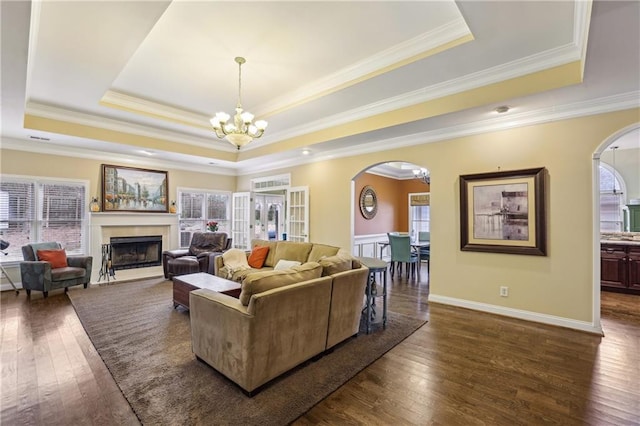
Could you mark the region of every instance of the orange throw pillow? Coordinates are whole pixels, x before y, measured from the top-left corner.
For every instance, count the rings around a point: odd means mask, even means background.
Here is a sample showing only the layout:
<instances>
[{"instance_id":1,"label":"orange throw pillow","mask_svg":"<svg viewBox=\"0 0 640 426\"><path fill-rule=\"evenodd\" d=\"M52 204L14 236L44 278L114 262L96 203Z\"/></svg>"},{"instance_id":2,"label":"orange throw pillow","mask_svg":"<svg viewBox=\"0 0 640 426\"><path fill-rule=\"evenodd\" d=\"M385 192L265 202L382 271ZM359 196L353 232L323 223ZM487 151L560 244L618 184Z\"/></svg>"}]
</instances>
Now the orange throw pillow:
<instances>
[{"instance_id":1,"label":"orange throw pillow","mask_svg":"<svg viewBox=\"0 0 640 426\"><path fill-rule=\"evenodd\" d=\"M249 266L255 269L259 269L263 267L265 261L269 251L269 246L258 246L254 247L248 258L248 262Z\"/></svg>"},{"instance_id":2,"label":"orange throw pillow","mask_svg":"<svg viewBox=\"0 0 640 426\"><path fill-rule=\"evenodd\" d=\"M66 267L68 266L66 253L64 249L55 249L51 250L37 250L37 258L41 261L46 261L50 263L52 268L54 269Z\"/></svg>"}]
</instances>

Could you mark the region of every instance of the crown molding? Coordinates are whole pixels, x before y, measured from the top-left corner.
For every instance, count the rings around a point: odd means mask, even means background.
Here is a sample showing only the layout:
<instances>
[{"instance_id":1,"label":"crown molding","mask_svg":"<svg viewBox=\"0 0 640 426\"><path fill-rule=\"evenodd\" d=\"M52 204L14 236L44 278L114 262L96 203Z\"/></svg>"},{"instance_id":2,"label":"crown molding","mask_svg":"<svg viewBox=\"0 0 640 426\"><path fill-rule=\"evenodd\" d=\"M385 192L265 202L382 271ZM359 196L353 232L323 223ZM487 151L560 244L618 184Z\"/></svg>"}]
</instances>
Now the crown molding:
<instances>
[{"instance_id":1,"label":"crown molding","mask_svg":"<svg viewBox=\"0 0 640 426\"><path fill-rule=\"evenodd\" d=\"M246 166L250 163L239 163L238 175L247 175L258 172L264 172L280 168L297 166L314 162L325 161L331 158L342 158L435 142L520 127L592 115L601 114L640 107L640 90L628 93L564 105L545 108L534 111L493 118L435 130L373 141L369 143L350 147L341 148L331 151L330 155L311 156L306 158L297 157L293 159L259 164Z\"/></svg>"},{"instance_id":2,"label":"crown molding","mask_svg":"<svg viewBox=\"0 0 640 426\"><path fill-rule=\"evenodd\" d=\"M140 156L133 156L103 151L83 149L50 142L36 141L29 141L6 137L2 137L0 145L2 149L6 149L43 154L103 161L108 158L111 161L121 162L127 164L134 164L137 166L146 166L152 168L163 168L213 174L218 175L233 176L237 175L235 169L209 165L200 165L192 163L186 163L178 161L171 161L148 158Z\"/></svg>"},{"instance_id":3,"label":"crown molding","mask_svg":"<svg viewBox=\"0 0 640 426\"><path fill-rule=\"evenodd\" d=\"M267 117L290 108L295 105L317 98L319 94L327 94L349 86L356 82L370 78L383 72L387 72L398 67L422 58L435 49L442 48L447 44L464 38L473 39L473 36L464 19L460 17L430 31L405 41L355 63L315 81L295 91L253 108L257 115Z\"/></svg>"},{"instance_id":4,"label":"crown molding","mask_svg":"<svg viewBox=\"0 0 640 426\"><path fill-rule=\"evenodd\" d=\"M374 141L368 144L336 149L329 154L304 157L296 156L290 159L270 161L255 159L238 162L229 168L206 166L174 162L158 161L137 157L120 155L106 152L92 151L66 147L64 155L75 157L102 160L107 157L140 163L147 163L151 166L155 166L217 174L239 176L265 172L327 160L333 158L341 158L383 151L393 148L399 148L423 144L525 126L635 108L640 108L640 90L627 93L533 111L488 119L451 127ZM52 144L48 148L45 143L39 141L30 146L22 140L2 138L2 148L44 153L60 156L60 147Z\"/></svg>"},{"instance_id":5,"label":"crown molding","mask_svg":"<svg viewBox=\"0 0 640 426\"><path fill-rule=\"evenodd\" d=\"M145 126L70 110L35 102L28 102L25 108L25 115L31 115L48 119L63 121L80 125L93 127L147 137L161 139L182 144L185 144L202 147L217 151L234 152L238 151L226 143L218 145L212 143L219 141L213 138L209 139L199 137Z\"/></svg>"},{"instance_id":6,"label":"crown molding","mask_svg":"<svg viewBox=\"0 0 640 426\"><path fill-rule=\"evenodd\" d=\"M187 125L207 130L211 130L211 126L209 120L211 118L204 115L141 98L112 90L108 90L101 99L99 103L104 106L120 109L140 114L154 116L162 119Z\"/></svg>"},{"instance_id":7,"label":"crown molding","mask_svg":"<svg viewBox=\"0 0 640 426\"><path fill-rule=\"evenodd\" d=\"M358 82L402 65L408 60L416 60L428 52L465 37L473 37L463 18L458 18L433 30L415 37L353 64L293 92L262 105L252 108L256 116L267 117L300 104L354 84ZM120 109L139 114L150 116L207 130L211 128L209 121L211 117L112 90L108 90L99 103L104 106Z\"/></svg>"},{"instance_id":8,"label":"crown molding","mask_svg":"<svg viewBox=\"0 0 640 426\"><path fill-rule=\"evenodd\" d=\"M293 127L285 131L270 134L268 139L262 146L284 140L380 114L445 97L474 89L569 63L580 59L580 50L573 42L568 44L507 63L461 77L410 92L336 114L299 126ZM258 148L247 145L246 150Z\"/></svg>"}]
</instances>

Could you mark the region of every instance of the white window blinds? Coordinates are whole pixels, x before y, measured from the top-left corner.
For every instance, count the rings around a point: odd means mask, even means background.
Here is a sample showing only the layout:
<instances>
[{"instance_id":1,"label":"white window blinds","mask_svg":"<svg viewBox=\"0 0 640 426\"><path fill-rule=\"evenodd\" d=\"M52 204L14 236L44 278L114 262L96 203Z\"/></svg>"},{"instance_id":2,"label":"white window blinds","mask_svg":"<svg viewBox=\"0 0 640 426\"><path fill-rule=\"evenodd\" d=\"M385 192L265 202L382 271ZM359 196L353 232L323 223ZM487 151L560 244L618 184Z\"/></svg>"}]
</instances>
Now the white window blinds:
<instances>
[{"instance_id":1,"label":"white window blinds","mask_svg":"<svg viewBox=\"0 0 640 426\"><path fill-rule=\"evenodd\" d=\"M56 241L64 247L68 254L84 254L87 229L85 217L87 184L83 182L59 182L44 178L25 178L3 175L0 184L0 230L1 238L9 242L8 254L2 261L22 261L21 246L31 242Z\"/></svg>"}]
</instances>

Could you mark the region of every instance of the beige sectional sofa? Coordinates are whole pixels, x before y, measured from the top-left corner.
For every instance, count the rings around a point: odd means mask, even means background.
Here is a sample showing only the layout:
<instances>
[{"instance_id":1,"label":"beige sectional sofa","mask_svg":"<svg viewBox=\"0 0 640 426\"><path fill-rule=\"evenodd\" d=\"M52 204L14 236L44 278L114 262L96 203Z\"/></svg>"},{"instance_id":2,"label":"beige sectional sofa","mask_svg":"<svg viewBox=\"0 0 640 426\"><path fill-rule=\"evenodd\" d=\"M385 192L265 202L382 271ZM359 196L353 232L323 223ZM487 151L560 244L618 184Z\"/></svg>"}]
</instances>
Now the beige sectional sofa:
<instances>
[{"instance_id":1,"label":"beige sectional sofa","mask_svg":"<svg viewBox=\"0 0 640 426\"><path fill-rule=\"evenodd\" d=\"M246 392L250 394L265 383L307 360L322 353L348 338L358 333L368 270L348 253L336 247L306 243L280 242L265 242L272 245L274 256L266 261L264 268L246 273L242 270L242 291L239 299L205 289L190 292L190 312L193 350L196 356L236 383ZM280 254L304 260L301 265L282 270L273 270ZM219 273L224 274L224 264L219 264ZM253 245L261 245L265 241L254 241Z\"/></svg>"}]
</instances>

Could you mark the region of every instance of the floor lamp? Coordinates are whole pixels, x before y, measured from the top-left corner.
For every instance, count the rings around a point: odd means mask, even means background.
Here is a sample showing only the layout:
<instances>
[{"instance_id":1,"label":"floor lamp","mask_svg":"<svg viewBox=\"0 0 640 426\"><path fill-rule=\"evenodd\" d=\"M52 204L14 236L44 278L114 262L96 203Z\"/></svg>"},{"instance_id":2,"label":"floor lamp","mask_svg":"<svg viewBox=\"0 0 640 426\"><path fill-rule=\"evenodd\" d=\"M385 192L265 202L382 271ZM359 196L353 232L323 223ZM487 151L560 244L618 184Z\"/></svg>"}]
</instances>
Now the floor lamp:
<instances>
[{"instance_id":1,"label":"floor lamp","mask_svg":"<svg viewBox=\"0 0 640 426\"><path fill-rule=\"evenodd\" d=\"M5 269L1 262L0 263L0 270L2 273L7 279L13 288L16 292L16 294L20 294L18 289ZM5 250L9 247L10 243L8 241L0 239L0 252L6 256L8 254Z\"/></svg>"}]
</instances>

